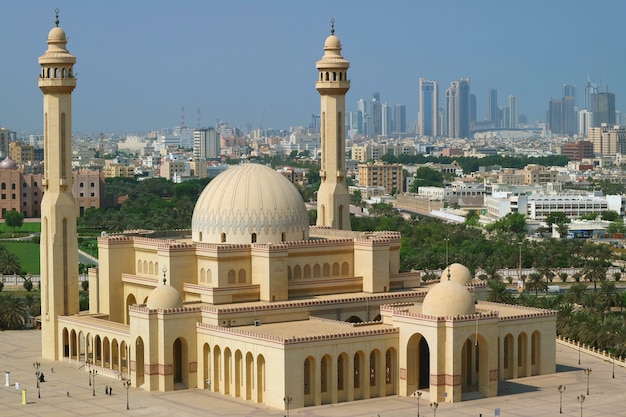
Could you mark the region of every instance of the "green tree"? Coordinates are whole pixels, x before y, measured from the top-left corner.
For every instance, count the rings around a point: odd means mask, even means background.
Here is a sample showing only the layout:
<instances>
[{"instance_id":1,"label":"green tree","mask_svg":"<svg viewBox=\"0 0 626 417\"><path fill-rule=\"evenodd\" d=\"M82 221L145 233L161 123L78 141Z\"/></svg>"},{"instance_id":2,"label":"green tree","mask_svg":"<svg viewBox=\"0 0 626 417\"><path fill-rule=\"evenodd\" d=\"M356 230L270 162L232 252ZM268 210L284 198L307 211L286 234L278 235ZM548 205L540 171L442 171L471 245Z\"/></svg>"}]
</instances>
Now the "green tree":
<instances>
[{"instance_id":1,"label":"green tree","mask_svg":"<svg viewBox=\"0 0 626 417\"><path fill-rule=\"evenodd\" d=\"M17 274L21 271L21 266L18 257L14 254L8 251L4 248L0 248L0 274L7 275Z\"/></svg>"},{"instance_id":2,"label":"green tree","mask_svg":"<svg viewBox=\"0 0 626 417\"><path fill-rule=\"evenodd\" d=\"M27 279L24 280L23 286L25 290L29 292L32 290L33 286L32 280L27 278Z\"/></svg>"},{"instance_id":3,"label":"green tree","mask_svg":"<svg viewBox=\"0 0 626 417\"><path fill-rule=\"evenodd\" d=\"M0 329L5 329L14 330L23 328L28 316L25 306L22 299L14 296L11 294L0 296Z\"/></svg>"},{"instance_id":4,"label":"green tree","mask_svg":"<svg viewBox=\"0 0 626 417\"><path fill-rule=\"evenodd\" d=\"M489 291L487 296L487 300L491 302L503 303L510 304L514 304L514 299L512 295L507 290L505 283L499 279L489 279L487 284Z\"/></svg>"},{"instance_id":5,"label":"green tree","mask_svg":"<svg viewBox=\"0 0 626 417\"><path fill-rule=\"evenodd\" d=\"M494 231L498 230L515 233L521 233L525 232L526 221L524 215L520 213L508 213L505 217L500 219L495 222L489 224L486 228L489 231Z\"/></svg>"},{"instance_id":6,"label":"green tree","mask_svg":"<svg viewBox=\"0 0 626 417\"><path fill-rule=\"evenodd\" d=\"M567 232L567 226L571 221L564 212L556 211L548 214L545 221L549 226L556 225L558 233L562 238Z\"/></svg>"},{"instance_id":7,"label":"green tree","mask_svg":"<svg viewBox=\"0 0 626 417\"><path fill-rule=\"evenodd\" d=\"M581 304L583 299L588 291L587 285L583 283L577 282L572 284L568 290L565 297L568 302L576 304Z\"/></svg>"},{"instance_id":8,"label":"green tree","mask_svg":"<svg viewBox=\"0 0 626 417\"><path fill-rule=\"evenodd\" d=\"M22 227L24 219L24 214L15 210L12 210L5 213L4 216L5 224L9 227L13 227L13 233L15 233L17 228Z\"/></svg>"},{"instance_id":9,"label":"green tree","mask_svg":"<svg viewBox=\"0 0 626 417\"><path fill-rule=\"evenodd\" d=\"M526 288L530 291L535 291L535 295L537 296L539 291L543 291L547 290L548 284L543 281L543 277L540 273L534 272L528 275L529 276L526 282Z\"/></svg>"},{"instance_id":10,"label":"green tree","mask_svg":"<svg viewBox=\"0 0 626 417\"><path fill-rule=\"evenodd\" d=\"M608 210L601 213L601 219L607 221L614 221L620 217L619 213L613 210Z\"/></svg>"},{"instance_id":11,"label":"green tree","mask_svg":"<svg viewBox=\"0 0 626 417\"><path fill-rule=\"evenodd\" d=\"M421 167L416 170L414 177L414 180L409 191L414 193L418 191L418 187L427 186L444 187L444 178L441 172L428 167Z\"/></svg>"}]
</instances>

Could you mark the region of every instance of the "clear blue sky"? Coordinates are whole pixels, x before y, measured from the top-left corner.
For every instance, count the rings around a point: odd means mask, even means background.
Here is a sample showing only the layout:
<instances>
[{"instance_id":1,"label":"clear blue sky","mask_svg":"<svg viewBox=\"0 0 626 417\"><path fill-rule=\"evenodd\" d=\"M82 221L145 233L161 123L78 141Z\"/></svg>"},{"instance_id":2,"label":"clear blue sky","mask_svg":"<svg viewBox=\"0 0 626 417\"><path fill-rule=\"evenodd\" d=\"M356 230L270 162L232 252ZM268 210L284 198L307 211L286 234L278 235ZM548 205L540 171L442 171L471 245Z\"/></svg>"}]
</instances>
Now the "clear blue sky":
<instances>
[{"instance_id":1,"label":"clear blue sky","mask_svg":"<svg viewBox=\"0 0 626 417\"><path fill-rule=\"evenodd\" d=\"M350 77L352 84L347 97L347 111L356 110L356 101L378 91L383 102L407 105L407 120L416 122L419 76L439 81L441 96L452 80L470 77L472 91L478 98L478 119L485 118L487 88L497 88L501 105L509 94L518 95L520 113L528 114L530 120L543 119L550 97L560 97L564 82L578 86L578 104L583 105L583 87L588 75L616 94L616 109L626 111L626 61L623 21L626 11L626 0L532 0L518 1L488 0L352 1L240 0L218 1L192 0L113 0L101 1L69 0L1 0L0 45L4 56L0 71L0 125L15 131L42 131L42 96L37 86L38 58L45 51L47 34L54 25L54 8L60 8L60 25L69 37L68 49L77 57L78 86L73 95L75 132L143 131L178 126L184 105L187 125L196 127L199 107L202 126L213 125L218 118L233 124L281 128L309 124L310 114L319 112L319 97L313 85L316 79L315 63L323 54L323 42L330 32L330 18L336 19L336 32L343 44L343 56L351 62Z\"/></svg>"}]
</instances>

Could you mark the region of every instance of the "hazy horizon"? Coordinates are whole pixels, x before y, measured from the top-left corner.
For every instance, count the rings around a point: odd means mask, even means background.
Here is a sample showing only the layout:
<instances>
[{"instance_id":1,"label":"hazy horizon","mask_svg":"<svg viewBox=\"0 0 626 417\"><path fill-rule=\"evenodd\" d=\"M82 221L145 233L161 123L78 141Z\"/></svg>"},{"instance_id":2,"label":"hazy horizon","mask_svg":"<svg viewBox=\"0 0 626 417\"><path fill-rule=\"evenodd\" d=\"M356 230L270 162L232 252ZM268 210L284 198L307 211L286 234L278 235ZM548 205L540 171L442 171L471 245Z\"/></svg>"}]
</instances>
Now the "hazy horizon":
<instances>
[{"instance_id":1,"label":"hazy horizon","mask_svg":"<svg viewBox=\"0 0 626 417\"><path fill-rule=\"evenodd\" d=\"M383 103L407 105L407 124L414 125L417 119L419 77L438 81L441 101L450 82L464 77L471 78L471 92L477 96L477 118L482 121L486 114L488 88L498 89L498 105L505 105L508 94L518 96L519 114L526 114L529 121L543 120L550 99L561 97L563 83L577 86L577 106L584 106L584 84L588 76L616 95L616 110L621 110L626 84L623 72L626 56L620 52L621 20L626 4L618 0L605 0L591 4L581 0L529 1L514 3L491 0L463 1L334 2L325 0L313 2L235 0L230 2L182 1L85 2L76 0L0 2L0 13L4 18L0 30L5 59L0 80L0 126L16 131L42 131L42 92L37 88L38 58L46 49L47 34L54 25L56 7L60 8L60 25L68 34L68 50L78 58L75 68L79 84L73 94L73 132L148 131L180 125L183 106L186 126L197 126L199 108L201 126L211 126L219 119L235 126L282 128L308 124L312 113L319 113L319 96L315 88L315 63L323 54L323 42L330 33L330 20L334 17L336 33L343 45L342 55L352 63L349 72L351 87L346 99L346 111L355 111L358 98L369 100L373 92L379 92Z\"/></svg>"}]
</instances>

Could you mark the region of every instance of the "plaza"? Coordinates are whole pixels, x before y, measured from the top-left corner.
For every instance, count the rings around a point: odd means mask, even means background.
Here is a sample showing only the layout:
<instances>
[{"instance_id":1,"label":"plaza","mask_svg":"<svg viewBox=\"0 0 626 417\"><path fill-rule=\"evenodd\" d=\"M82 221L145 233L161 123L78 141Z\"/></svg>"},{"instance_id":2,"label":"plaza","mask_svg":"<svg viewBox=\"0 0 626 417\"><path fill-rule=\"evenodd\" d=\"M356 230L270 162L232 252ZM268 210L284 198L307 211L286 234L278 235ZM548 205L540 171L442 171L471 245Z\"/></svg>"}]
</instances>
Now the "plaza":
<instances>
[{"instance_id":1,"label":"plaza","mask_svg":"<svg viewBox=\"0 0 626 417\"><path fill-rule=\"evenodd\" d=\"M295 409L287 411L269 407L199 389L194 389L171 392L151 392L131 387L129 391L129 410L126 410L126 392L122 381L101 374L95 377L95 397L89 382L89 374L84 367L74 363L42 360L41 353L40 330L25 331L7 331L0 333L0 371L10 373L10 383L7 387L4 382L0 386L0 417L44 416L49 417L82 416L115 416L119 415L160 417L175 415L179 417L192 416L304 416L311 417L350 416L411 417L417 415L417 400L411 397L391 396L345 403ZM564 416L580 416L580 404L576 398L582 394L586 396L582 411L585 417L604 416L623 416L626 397L626 370L616 363L613 377L613 363L594 356L583 349L578 366L578 348L557 342L557 373L499 382L499 397L469 399L456 403L440 403L436 411L437 417L494 416L498 407L502 416L559 416L559 385L565 385L566 389L563 393L562 411ZM36 379L33 362L39 362L46 381L40 384L41 398L37 398ZM425 392L420 401L420 416L429 416L434 414ZM583 371L588 368L592 370L589 376L589 395L587 395L587 377ZM27 390L27 403L22 405L21 389ZM104 393L106 384L114 389L109 397ZM15 387L16 381L20 388L19 393Z\"/></svg>"}]
</instances>

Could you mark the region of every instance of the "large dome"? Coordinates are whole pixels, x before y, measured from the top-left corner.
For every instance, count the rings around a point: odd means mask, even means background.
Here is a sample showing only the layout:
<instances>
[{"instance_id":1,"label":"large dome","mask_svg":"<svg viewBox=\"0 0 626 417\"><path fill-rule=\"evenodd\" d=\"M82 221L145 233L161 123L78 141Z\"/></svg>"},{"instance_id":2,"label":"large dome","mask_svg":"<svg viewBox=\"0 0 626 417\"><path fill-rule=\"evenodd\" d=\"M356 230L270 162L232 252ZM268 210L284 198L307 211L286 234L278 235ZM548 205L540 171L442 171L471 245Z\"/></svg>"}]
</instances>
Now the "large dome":
<instances>
[{"instance_id":1,"label":"large dome","mask_svg":"<svg viewBox=\"0 0 626 417\"><path fill-rule=\"evenodd\" d=\"M465 287L457 282L445 280L433 286L426 295L423 301L422 314L440 317L475 314L475 307L473 297Z\"/></svg>"},{"instance_id":2,"label":"large dome","mask_svg":"<svg viewBox=\"0 0 626 417\"><path fill-rule=\"evenodd\" d=\"M178 291L174 288L168 285L159 285L154 289L152 290L148 298L146 305L149 309L164 309L183 308L183 301Z\"/></svg>"},{"instance_id":3,"label":"large dome","mask_svg":"<svg viewBox=\"0 0 626 417\"><path fill-rule=\"evenodd\" d=\"M450 280L458 283L463 285L471 283L472 279L472 275L468 268L463 265L459 263L454 263L443 269L440 280L444 281L448 280L448 270L450 274Z\"/></svg>"},{"instance_id":4,"label":"large dome","mask_svg":"<svg viewBox=\"0 0 626 417\"><path fill-rule=\"evenodd\" d=\"M256 164L244 164L229 169L219 175L208 184L201 194L196 204L192 219L192 237L194 242L238 244L261 243L301 240L308 239L308 216L304 202L299 192L285 177L267 166Z\"/></svg>"}]
</instances>

